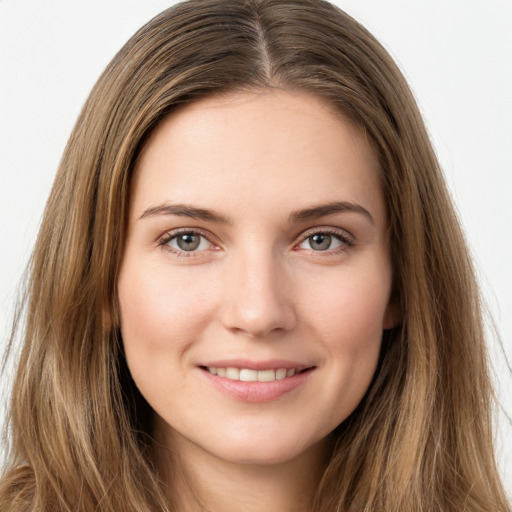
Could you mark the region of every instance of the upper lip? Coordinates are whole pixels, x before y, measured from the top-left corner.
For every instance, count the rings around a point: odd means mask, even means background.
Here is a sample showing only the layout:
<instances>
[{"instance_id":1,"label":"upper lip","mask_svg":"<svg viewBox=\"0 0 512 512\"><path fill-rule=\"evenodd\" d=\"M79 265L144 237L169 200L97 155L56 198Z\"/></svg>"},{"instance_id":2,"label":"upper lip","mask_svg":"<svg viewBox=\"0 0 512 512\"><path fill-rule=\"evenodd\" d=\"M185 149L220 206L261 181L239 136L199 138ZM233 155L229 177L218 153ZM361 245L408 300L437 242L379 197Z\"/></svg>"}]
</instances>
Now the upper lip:
<instances>
[{"instance_id":1,"label":"upper lip","mask_svg":"<svg viewBox=\"0 0 512 512\"><path fill-rule=\"evenodd\" d=\"M255 361L257 360L235 359L226 359L222 360L218 360L210 361L200 364L201 367L232 368L241 368L255 370L259 371L263 370L284 368L287 369L296 369L297 371L301 371L305 369L310 368L315 365L306 364L289 360L278 359Z\"/></svg>"}]
</instances>

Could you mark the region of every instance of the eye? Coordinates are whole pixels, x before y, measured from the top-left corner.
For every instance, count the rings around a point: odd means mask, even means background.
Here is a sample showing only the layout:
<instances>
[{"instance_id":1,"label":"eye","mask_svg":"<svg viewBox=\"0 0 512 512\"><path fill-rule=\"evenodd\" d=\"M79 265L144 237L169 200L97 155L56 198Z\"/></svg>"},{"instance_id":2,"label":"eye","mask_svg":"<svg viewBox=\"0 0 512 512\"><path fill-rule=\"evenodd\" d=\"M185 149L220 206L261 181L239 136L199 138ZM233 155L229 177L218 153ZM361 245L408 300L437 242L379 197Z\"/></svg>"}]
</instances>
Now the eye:
<instances>
[{"instance_id":1,"label":"eye","mask_svg":"<svg viewBox=\"0 0 512 512\"><path fill-rule=\"evenodd\" d=\"M351 247L353 244L352 240L347 236L341 233L326 231L321 231L306 236L298 246L299 249L312 250L317 252L326 251L332 251L341 248Z\"/></svg>"},{"instance_id":2,"label":"eye","mask_svg":"<svg viewBox=\"0 0 512 512\"><path fill-rule=\"evenodd\" d=\"M213 244L204 236L200 233L195 231L180 231L182 232L167 233L158 244L164 246L173 252L180 253L190 253L208 250L212 248Z\"/></svg>"}]
</instances>

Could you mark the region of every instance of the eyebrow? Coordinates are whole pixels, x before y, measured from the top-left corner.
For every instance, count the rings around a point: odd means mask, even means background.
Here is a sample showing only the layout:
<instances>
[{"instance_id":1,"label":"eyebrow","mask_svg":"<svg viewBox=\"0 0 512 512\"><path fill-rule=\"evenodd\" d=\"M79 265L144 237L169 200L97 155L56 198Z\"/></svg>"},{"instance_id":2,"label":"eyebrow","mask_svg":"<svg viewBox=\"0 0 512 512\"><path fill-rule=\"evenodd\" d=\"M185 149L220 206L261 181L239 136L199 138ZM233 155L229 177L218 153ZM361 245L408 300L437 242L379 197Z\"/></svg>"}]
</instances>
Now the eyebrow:
<instances>
[{"instance_id":1,"label":"eyebrow","mask_svg":"<svg viewBox=\"0 0 512 512\"><path fill-rule=\"evenodd\" d=\"M168 215L182 216L205 221L220 223L230 223L229 219L212 210L194 207L186 204L163 204L157 206L151 207L145 210L140 217L141 219L153 216Z\"/></svg>"},{"instance_id":2,"label":"eyebrow","mask_svg":"<svg viewBox=\"0 0 512 512\"><path fill-rule=\"evenodd\" d=\"M140 217L141 219L153 216L168 215L182 216L200 220L225 224L231 223L230 219L212 210L190 206L185 204L162 204L160 205L151 207L145 210ZM304 209L297 210L289 215L289 222L297 222L311 220L338 213L349 212L353 212L364 215L372 224L376 223L368 210L359 204L345 201L322 204Z\"/></svg>"},{"instance_id":3,"label":"eyebrow","mask_svg":"<svg viewBox=\"0 0 512 512\"><path fill-rule=\"evenodd\" d=\"M289 221L292 222L311 220L338 213L348 212L352 212L364 215L374 226L375 222L374 219L369 211L359 204L345 201L340 202L334 202L299 210L291 213L289 217Z\"/></svg>"}]
</instances>

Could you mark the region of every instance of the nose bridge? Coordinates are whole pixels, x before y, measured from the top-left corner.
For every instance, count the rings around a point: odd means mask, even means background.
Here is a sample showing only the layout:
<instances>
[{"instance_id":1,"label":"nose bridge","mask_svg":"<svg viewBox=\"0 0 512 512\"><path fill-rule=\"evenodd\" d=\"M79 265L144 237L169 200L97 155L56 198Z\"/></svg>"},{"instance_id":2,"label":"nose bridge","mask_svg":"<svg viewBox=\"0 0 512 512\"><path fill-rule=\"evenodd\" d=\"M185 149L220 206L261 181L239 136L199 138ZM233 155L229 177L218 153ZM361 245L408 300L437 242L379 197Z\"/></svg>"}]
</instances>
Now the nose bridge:
<instances>
[{"instance_id":1,"label":"nose bridge","mask_svg":"<svg viewBox=\"0 0 512 512\"><path fill-rule=\"evenodd\" d=\"M263 336L277 330L289 330L294 327L296 321L292 298L287 281L287 275L282 260L274 254L271 247L266 247L261 244L252 244L247 247L236 252L232 258L223 308L222 321L227 329L241 331L252 337Z\"/></svg>"}]
</instances>

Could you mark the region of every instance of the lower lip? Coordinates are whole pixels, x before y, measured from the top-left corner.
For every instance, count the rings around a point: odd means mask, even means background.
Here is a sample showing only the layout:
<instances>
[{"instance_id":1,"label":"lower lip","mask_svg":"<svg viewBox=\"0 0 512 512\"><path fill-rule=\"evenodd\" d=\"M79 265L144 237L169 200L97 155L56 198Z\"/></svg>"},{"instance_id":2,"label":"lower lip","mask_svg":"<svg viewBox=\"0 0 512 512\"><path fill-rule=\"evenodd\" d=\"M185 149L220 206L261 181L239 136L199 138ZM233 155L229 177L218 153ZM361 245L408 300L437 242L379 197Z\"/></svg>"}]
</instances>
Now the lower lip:
<instances>
[{"instance_id":1,"label":"lower lip","mask_svg":"<svg viewBox=\"0 0 512 512\"><path fill-rule=\"evenodd\" d=\"M251 402L267 402L277 400L302 385L309 377L313 369L307 370L293 376L282 379L269 382L250 382L230 379L211 374L207 370L199 369L206 380L218 390L231 397L242 401Z\"/></svg>"}]
</instances>

